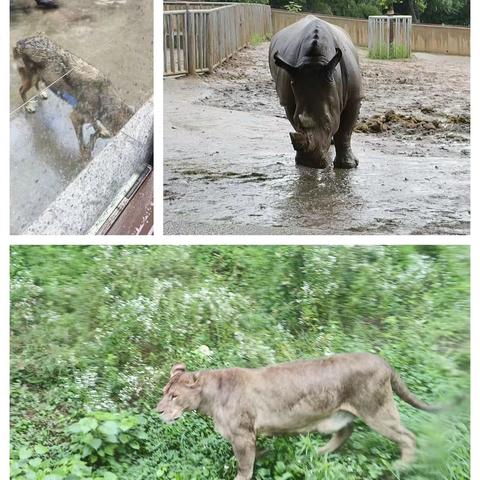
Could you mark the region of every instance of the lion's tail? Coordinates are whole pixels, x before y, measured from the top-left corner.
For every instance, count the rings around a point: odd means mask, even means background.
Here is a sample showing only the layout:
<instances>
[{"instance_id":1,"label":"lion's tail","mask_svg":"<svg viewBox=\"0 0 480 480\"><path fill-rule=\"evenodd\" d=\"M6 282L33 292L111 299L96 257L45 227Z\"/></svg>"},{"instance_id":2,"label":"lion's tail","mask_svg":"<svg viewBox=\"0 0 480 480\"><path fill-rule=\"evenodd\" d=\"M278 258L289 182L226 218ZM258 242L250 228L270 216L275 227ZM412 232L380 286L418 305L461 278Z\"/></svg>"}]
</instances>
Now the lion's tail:
<instances>
[{"instance_id":1,"label":"lion's tail","mask_svg":"<svg viewBox=\"0 0 480 480\"><path fill-rule=\"evenodd\" d=\"M391 373L392 371L390 380L393 391L404 401L414 407L422 410L432 412L436 412L441 411L443 407L436 405L431 405L424 402L415 397L409 390L408 388L397 372L392 368Z\"/></svg>"}]
</instances>

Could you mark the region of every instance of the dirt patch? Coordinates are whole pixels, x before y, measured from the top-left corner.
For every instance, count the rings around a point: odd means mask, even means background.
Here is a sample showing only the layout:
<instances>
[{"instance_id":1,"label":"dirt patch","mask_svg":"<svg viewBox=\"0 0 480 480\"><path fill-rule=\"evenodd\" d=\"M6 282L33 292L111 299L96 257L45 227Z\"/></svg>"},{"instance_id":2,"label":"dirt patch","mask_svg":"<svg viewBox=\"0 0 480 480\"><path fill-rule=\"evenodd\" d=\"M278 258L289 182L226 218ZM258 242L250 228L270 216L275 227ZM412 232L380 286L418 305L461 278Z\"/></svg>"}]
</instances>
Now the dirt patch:
<instances>
[{"instance_id":1,"label":"dirt patch","mask_svg":"<svg viewBox=\"0 0 480 480\"><path fill-rule=\"evenodd\" d=\"M219 172L204 170L191 170L187 169L181 171L182 174L189 177L196 177L201 180L204 180L208 182L213 181L219 181L225 179L231 178L246 182L261 182L266 180L269 178L267 176L261 173L256 172L248 173L240 173L228 171L224 172Z\"/></svg>"},{"instance_id":2,"label":"dirt patch","mask_svg":"<svg viewBox=\"0 0 480 480\"><path fill-rule=\"evenodd\" d=\"M449 57L418 53L410 60L388 61L368 59L365 50L360 50L360 58L365 95L356 129L356 133L373 133L385 137L393 136L399 139L406 139L428 137L422 147L430 153L435 146L448 144L469 143L470 133L470 123L469 76L467 59L460 57ZM286 118L284 110L279 104L268 67L268 43L258 47L245 50L217 70L213 76L205 76L205 81L212 91L198 102L202 104L239 111L257 111L263 114ZM466 146L461 144L459 151Z\"/></svg>"}]
</instances>

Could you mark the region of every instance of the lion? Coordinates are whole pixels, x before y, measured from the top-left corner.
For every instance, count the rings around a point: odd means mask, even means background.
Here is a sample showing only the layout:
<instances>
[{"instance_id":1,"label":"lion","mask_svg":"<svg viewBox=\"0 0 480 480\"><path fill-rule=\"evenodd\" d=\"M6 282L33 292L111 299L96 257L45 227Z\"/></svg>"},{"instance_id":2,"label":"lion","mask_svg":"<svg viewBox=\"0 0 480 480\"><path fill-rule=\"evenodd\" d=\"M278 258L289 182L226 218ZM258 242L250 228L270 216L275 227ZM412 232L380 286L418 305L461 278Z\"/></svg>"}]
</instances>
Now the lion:
<instances>
[{"instance_id":1,"label":"lion","mask_svg":"<svg viewBox=\"0 0 480 480\"><path fill-rule=\"evenodd\" d=\"M350 353L329 356L313 360L302 360L259 368L233 368L188 372L184 363L174 365L170 373L170 378L163 390L163 397L156 408L164 422L171 423L180 418L184 412L194 410L213 418L215 429L231 443L238 467L235 480L248 480L252 478L256 452L256 438L259 434L270 435L315 432L332 435L330 440L319 450L319 455L334 452L346 442L353 432L353 421L357 416L374 430L398 444L401 450L401 458L396 464L397 468L408 466L414 459L416 442L415 435L402 425L392 392L417 409L433 412L441 407L427 404L415 397L409 390L397 372L381 357L367 353Z\"/></svg>"}]
</instances>

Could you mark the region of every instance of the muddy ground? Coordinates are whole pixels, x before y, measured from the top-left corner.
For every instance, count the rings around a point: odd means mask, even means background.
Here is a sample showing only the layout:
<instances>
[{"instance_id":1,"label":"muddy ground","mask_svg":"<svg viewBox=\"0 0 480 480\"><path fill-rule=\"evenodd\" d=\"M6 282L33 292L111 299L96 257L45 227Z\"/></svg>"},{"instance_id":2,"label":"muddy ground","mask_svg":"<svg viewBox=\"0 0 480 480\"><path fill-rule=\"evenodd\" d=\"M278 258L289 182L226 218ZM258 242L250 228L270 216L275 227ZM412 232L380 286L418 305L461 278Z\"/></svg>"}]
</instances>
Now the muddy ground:
<instances>
[{"instance_id":1,"label":"muddy ground","mask_svg":"<svg viewBox=\"0 0 480 480\"><path fill-rule=\"evenodd\" d=\"M60 8L53 10L38 9L34 0L12 0L11 4L10 37L12 48L19 39L42 32L57 43L95 66L108 77L122 98L137 111L153 94L153 11L152 0L59 0ZM19 93L20 79L11 53L10 58L10 161L11 203L10 228L12 234L21 234L50 204L80 172L87 164L80 161L78 142L69 117L73 107L51 93L46 101L39 100L36 114L27 113L23 108L17 109L22 103ZM95 146L94 155L98 154L109 141L100 139ZM29 97L37 94L33 87L29 93Z\"/></svg>"},{"instance_id":2,"label":"muddy ground","mask_svg":"<svg viewBox=\"0 0 480 480\"><path fill-rule=\"evenodd\" d=\"M288 132L293 131L278 101L268 67L268 42L240 52L214 74L195 78L166 78L164 91L164 234L466 234L469 230L470 135L469 58L416 53L411 60L391 61L369 60L364 50L360 50L365 96L356 133L353 138L353 148L361 163L356 170L316 170L296 166Z\"/></svg>"}]
</instances>

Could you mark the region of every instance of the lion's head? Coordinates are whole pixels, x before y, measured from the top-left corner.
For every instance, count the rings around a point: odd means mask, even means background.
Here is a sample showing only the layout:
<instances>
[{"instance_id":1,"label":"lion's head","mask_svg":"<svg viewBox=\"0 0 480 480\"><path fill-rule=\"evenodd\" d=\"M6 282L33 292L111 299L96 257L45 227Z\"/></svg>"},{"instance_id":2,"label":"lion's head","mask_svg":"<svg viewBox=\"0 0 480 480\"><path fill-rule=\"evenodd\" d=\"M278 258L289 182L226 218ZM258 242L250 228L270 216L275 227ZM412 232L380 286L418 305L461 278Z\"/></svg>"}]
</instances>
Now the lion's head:
<instances>
[{"instance_id":1,"label":"lion's head","mask_svg":"<svg viewBox=\"0 0 480 480\"><path fill-rule=\"evenodd\" d=\"M170 378L168 383L163 389L163 397L158 404L156 409L161 415L162 420L168 423L174 422L186 411L191 411L197 409L201 400L201 391L199 383L199 374L195 372L187 372L185 364L181 363L173 366L170 373Z\"/></svg>"}]
</instances>

